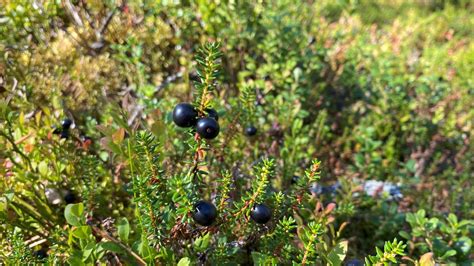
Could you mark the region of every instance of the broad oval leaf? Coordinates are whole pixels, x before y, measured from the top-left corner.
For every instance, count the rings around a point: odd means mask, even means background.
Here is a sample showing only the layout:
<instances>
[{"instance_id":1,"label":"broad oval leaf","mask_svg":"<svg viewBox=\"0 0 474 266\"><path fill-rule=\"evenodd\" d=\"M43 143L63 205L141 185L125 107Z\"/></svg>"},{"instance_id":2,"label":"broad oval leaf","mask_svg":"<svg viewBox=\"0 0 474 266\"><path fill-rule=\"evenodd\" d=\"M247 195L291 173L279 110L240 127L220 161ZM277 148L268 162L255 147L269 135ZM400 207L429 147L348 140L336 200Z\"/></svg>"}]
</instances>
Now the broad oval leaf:
<instances>
[{"instance_id":1,"label":"broad oval leaf","mask_svg":"<svg viewBox=\"0 0 474 266\"><path fill-rule=\"evenodd\" d=\"M187 266L191 265L191 261L188 257L185 257L181 258L177 265L180 266Z\"/></svg>"},{"instance_id":2,"label":"broad oval leaf","mask_svg":"<svg viewBox=\"0 0 474 266\"><path fill-rule=\"evenodd\" d=\"M421 266L434 266L435 264L433 257L433 253L432 252L428 252L430 253L427 253L422 256L421 257L419 261L420 265Z\"/></svg>"},{"instance_id":3,"label":"broad oval leaf","mask_svg":"<svg viewBox=\"0 0 474 266\"><path fill-rule=\"evenodd\" d=\"M346 239L345 241L341 241L337 243L337 244L331 251L328 255L328 260L330 265L337 266L341 265L345 258L347 253L348 247L348 242Z\"/></svg>"},{"instance_id":4,"label":"broad oval leaf","mask_svg":"<svg viewBox=\"0 0 474 266\"><path fill-rule=\"evenodd\" d=\"M79 226L83 225L83 215L84 207L82 203L78 203L76 204L68 204L65 209L64 211L64 215L67 222L71 225L75 226Z\"/></svg>"},{"instance_id":5,"label":"broad oval leaf","mask_svg":"<svg viewBox=\"0 0 474 266\"><path fill-rule=\"evenodd\" d=\"M117 226L119 238L123 241L127 242L129 238L130 228L130 226L128 220L124 217L123 217L118 220L118 222Z\"/></svg>"}]
</instances>

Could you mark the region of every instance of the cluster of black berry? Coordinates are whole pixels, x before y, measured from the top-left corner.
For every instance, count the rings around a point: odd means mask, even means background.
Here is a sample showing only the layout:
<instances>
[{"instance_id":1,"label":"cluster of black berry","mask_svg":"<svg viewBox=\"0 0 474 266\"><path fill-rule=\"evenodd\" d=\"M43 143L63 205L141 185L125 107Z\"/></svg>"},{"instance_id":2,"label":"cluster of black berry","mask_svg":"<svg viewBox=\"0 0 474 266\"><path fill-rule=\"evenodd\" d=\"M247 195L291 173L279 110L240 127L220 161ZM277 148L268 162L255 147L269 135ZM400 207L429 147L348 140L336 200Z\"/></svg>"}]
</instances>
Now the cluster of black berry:
<instances>
[{"instance_id":1,"label":"cluster of black berry","mask_svg":"<svg viewBox=\"0 0 474 266\"><path fill-rule=\"evenodd\" d=\"M214 139L219 134L220 128L218 122L219 118L217 112L213 109L206 109L207 117L202 117L200 118L198 113L194 106L188 103L180 103L173 109L173 120L176 125L180 127L196 127L196 131L202 138L209 139ZM210 202L201 200L194 204L194 209L192 216L195 222L203 226L209 226L214 223L217 217L217 208ZM270 208L263 204L255 204L251 211L250 216L256 223L263 224L267 223L271 219L272 213ZM250 126L245 129L246 136L252 136L257 133L257 129L253 126Z\"/></svg>"},{"instance_id":2,"label":"cluster of black berry","mask_svg":"<svg viewBox=\"0 0 474 266\"><path fill-rule=\"evenodd\" d=\"M176 125L180 127L196 127L196 131L202 138L209 139L213 139L217 137L220 131L220 128L218 122L218 116L217 112L213 109L206 109L207 117L200 117L196 109L191 104L187 103L180 103L174 108L173 113L173 120Z\"/></svg>"},{"instance_id":3,"label":"cluster of black berry","mask_svg":"<svg viewBox=\"0 0 474 266\"><path fill-rule=\"evenodd\" d=\"M194 210L192 216L195 222L203 226L210 226L214 222L217 217L217 210L215 206L210 202L201 200L197 202L194 206ZM250 218L256 222L256 223L263 224L267 223L272 217L272 213L270 208L263 204L255 204L252 209L250 214Z\"/></svg>"}]
</instances>

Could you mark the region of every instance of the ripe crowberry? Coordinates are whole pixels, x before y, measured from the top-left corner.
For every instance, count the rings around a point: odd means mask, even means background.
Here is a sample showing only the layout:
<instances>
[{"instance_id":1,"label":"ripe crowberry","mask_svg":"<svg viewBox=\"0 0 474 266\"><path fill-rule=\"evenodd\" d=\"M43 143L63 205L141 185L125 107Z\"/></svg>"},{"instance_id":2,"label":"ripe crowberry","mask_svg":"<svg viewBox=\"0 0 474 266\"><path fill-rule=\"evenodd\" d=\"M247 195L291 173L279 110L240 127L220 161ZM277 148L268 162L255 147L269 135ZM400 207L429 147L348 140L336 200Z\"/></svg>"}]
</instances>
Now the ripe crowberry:
<instances>
[{"instance_id":1,"label":"ripe crowberry","mask_svg":"<svg viewBox=\"0 0 474 266\"><path fill-rule=\"evenodd\" d=\"M41 249L39 250L38 250L34 252L33 253L34 256L40 260L41 260L45 259L48 255L46 250L42 249Z\"/></svg>"},{"instance_id":2,"label":"ripe crowberry","mask_svg":"<svg viewBox=\"0 0 474 266\"><path fill-rule=\"evenodd\" d=\"M63 130L60 132L60 138L63 139L68 139L69 137L69 130L65 130L67 129Z\"/></svg>"},{"instance_id":3,"label":"ripe crowberry","mask_svg":"<svg viewBox=\"0 0 474 266\"><path fill-rule=\"evenodd\" d=\"M70 204L76 202L76 198L75 194L71 191L67 191L64 197L64 202L65 200L66 204Z\"/></svg>"},{"instance_id":4,"label":"ripe crowberry","mask_svg":"<svg viewBox=\"0 0 474 266\"><path fill-rule=\"evenodd\" d=\"M216 208L212 203L205 201L198 201L194 206L194 211L192 215L193 218L195 222L203 226L208 226L212 224L215 220L217 216L217 212Z\"/></svg>"},{"instance_id":5,"label":"ripe crowberry","mask_svg":"<svg viewBox=\"0 0 474 266\"><path fill-rule=\"evenodd\" d=\"M363 266L364 264L361 260L355 259L350 259L352 260L347 261L345 265L348 266Z\"/></svg>"},{"instance_id":6,"label":"ripe crowberry","mask_svg":"<svg viewBox=\"0 0 474 266\"><path fill-rule=\"evenodd\" d=\"M204 118L202 118L198 120L196 128L197 131L202 138L209 139L214 139L219 134L220 128L218 123L215 119L208 117Z\"/></svg>"},{"instance_id":7,"label":"ripe crowberry","mask_svg":"<svg viewBox=\"0 0 474 266\"><path fill-rule=\"evenodd\" d=\"M264 224L268 222L271 219L272 213L270 208L263 204L256 204L251 211L250 216L254 221L260 224Z\"/></svg>"},{"instance_id":8,"label":"ripe crowberry","mask_svg":"<svg viewBox=\"0 0 474 266\"><path fill-rule=\"evenodd\" d=\"M291 184L297 184L299 179L300 179L300 177L296 175L294 175L291 180Z\"/></svg>"},{"instance_id":9,"label":"ripe crowberry","mask_svg":"<svg viewBox=\"0 0 474 266\"><path fill-rule=\"evenodd\" d=\"M67 130L71 127L72 123L73 123L71 119L67 118L65 119L61 122L61 123L63 130Z\"/></svg>"},{"instance_id":10,"label":"ripe crowberry","mask_svg":"<svg viewBox=\"0 0 474 266\"><path fill-rule=\"evenodd\" d=\"M180 127L191 127L195 125L197 120L198 113L192 105L188 103L181 103L177 105L176 106L173 111L173 120L176 125Z\"/></svg>"},{"instance_id":11,"label":"ripe crowberry","mask_svg":"<svg viewBox=\"0 0 474 266\"><path fill-rule=\"evenodd\" d=\"M219 118L217 111L215 109L209 108L205 110L207 112L207 116L211 118L214 118L217 122Z\"/></svg>"},{"instance_id":12,"label":"ripe crowberry","mask_svg":"<svg viewBox=\"0 0 474 266\"><path fill-rule=\"evenodd\" d=\"M245 130L245 134L248 136L254 136L257 132L257 128L256 128L253 126L248 126Z\"/></svg>"}]
</instances>

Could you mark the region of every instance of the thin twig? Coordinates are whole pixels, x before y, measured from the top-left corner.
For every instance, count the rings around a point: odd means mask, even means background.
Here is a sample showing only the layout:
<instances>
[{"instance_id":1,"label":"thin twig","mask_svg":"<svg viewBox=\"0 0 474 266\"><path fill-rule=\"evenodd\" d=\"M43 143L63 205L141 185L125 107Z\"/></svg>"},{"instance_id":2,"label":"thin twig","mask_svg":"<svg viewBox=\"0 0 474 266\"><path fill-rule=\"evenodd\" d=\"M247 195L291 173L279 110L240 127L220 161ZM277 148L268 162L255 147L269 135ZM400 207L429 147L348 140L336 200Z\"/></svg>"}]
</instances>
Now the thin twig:
<instances>
[{"instance_id":1,"label":"thin twig","mask_svg":"<svg viewBox=\"0 0 474 266\"><path fill-rule=\"evenodd\" d=\"M145 107L142 105L136 105L132 111L132 112L127 122L128 126L131 126L134 122L137 117L141 114L141 112Z\"/></svg>"},{"instance_id":2,"label":"thin twig","mask_svg":"<svg viewBox=\"0 0 474 266\"><path fill-rule=\"evenodd\" d=\"M31 170L31 171L36 172L32 165L31 161L28 156L25 155L18 147L15 143L15 142L10 136L6 134L2 131L0 131L0 135L4 136L11 144L14 150L15 151L23 158L26 160Z\"/></svg>"},{"instance_id":3,"label":"thin twig","mask_svg":"<svg viewBox=\"0 0 474 266\"><path fill-rule=\"evenodd\" d=\"M154 95L155 95L160 91L169 85L169 84L174 82L179 79L183 76L183 72L179 72L176 74L172 75L168 77L159 85L155 87L155 90ZM140 116L141 113L145 107L143 105L139 105L137 104L130 113L132 113L126 123L130 126L134 123L135 119ZM124 92L126 93L132 89L127 88L127 91Z\"/></svg>"},{"instance_id":4,"label":"thin twig","mask_svg":"<svg viewBox=\"0 0 474 266\"><path fill-rule=\"evenodd\" d=\"M139 265L147 265L145 261L137 254L134 252L127 246L120 241L110 235L106 232L102 230L96 226L91 225L91 227L94 232L95 233L103 238L107 239L112 242L118 245L126 251L133 257L136 259Z\"/></svg>"},{"instance_id":5,"label":"thin twig","mask_svg":"<svg viewBox=\"0 0 474 266\"><path fill-rule=\"evenodd\" d=\"M179 72L175 74L167 77L160 85L156 86L154 94L158 93L158 92L166 87L170 84L174 82L183 77L183 73L181 72Z\"/></svg>"},{"instance_id":6,"label":"thin twig","mask_svg":"<svg viewBox=\"0 0 474 266\"><path fill-rule=\"evenodd\" d=\"M80 3L85 12L84 12L86 20L87 20L89 25L93 30L96 27L94 21L92 19L92 14L89 9L86 1L80 1Z\"/></svg>"},{"instance_id":7,"label":"thin twig","mask_svg":"<svg viewBox=\"0 0 474 266\"><path fill-rule=\"evenodd\" d=\"M196 133L195 138L196 142L198 143L198 147L194 154L193 161L193 166L191 170L191 172L193 176L193 182L196 179L199 168L199 160L201 149L201 139L198 133Z\"/></svg>"},{"instance_id":8,"label":"thin twig","mask_svg":"<svg viewBox=\"0 0 474 266\"><path fill-rule=\"evenodd\" d=\"M84 24L81 18L70 1L68 0L64 0L64 5L67 9L70 12L68 12L74 21L78 26L83 27L84 25Z\"/></svg>"},{"instance_id":9,"label":"thin twig","mask_svg":"<svg viewBox=\"0 0 474 266\"><path fill-rule=\"evenodd\" d=\"M18 83L17 79L15 78L13 78L13 84L11 92L8 96L6 100L7 105L8 105L12 98L17 87Z\"/></svg>"},{"instance_id":10,"label":"thin twig","mask_svg":"<svg viewBox=\"0 0 474 266\"><path fill-rule=\"evenodd\" d=\"M315 239L311 239L307 245L305 249L305 251L304 256L302 260L301 265L304 266L306 265L307 257L309 256L309 252L312 244Z\"/></svg>"},{"instance_id":11,"label":"thin twig","mask_svg":"<svg viewBox=\"0 0 474 266\"><path fill-rule=\"evenodd\" d=\"M103 34L105 33L117 10L115 7L113 10L109 12L107 16L103 21L104 21L102 25L97 32L101 39L103 39Z\"/></svg>"}]
</instances>

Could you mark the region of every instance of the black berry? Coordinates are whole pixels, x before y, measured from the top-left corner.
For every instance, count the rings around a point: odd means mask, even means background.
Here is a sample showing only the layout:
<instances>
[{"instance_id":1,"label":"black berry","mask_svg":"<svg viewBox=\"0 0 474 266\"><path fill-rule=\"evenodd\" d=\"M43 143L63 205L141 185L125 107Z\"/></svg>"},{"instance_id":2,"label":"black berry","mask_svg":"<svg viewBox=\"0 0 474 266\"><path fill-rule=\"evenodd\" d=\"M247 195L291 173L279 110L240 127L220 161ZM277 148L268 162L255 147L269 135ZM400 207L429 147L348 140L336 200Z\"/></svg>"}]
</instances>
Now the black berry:
<instances>
[{"instance_id":1,"label":"black berry","mask_svg":"<svg viewBox=\"0 0 474 266\"><path fill-rule=\"evenodd\" d=\"M300 179L300 177L296 175L294 175L291 180L291 184L297 184L299 179Z\"/></svg>"},{"instance_id":2,"label":"black berry","mask_svg":"<svg viewBox=\"0 0 474 266\"><path fill-rule=\"evenodd\" d=\"M61 127L62 125L63 130L66 130L70 128L72 124L73 123L71 119L68 118L64 119L61 123Z\"/></svg>"},{"instance_id":3,"label":"black berry","mask_svg":"<svg viewBox=\"0 0 474 266\"><path fill-rule=\"evenodd\" d=\"M214 118L217 122L219 118L217 111L214 109L210 108L205 110L207 112L207 116L211 118Z\"/></svg>"},{"instance_id":4,"label":"black berry","mask_svg":"<svg viewBox=\"0 0 474 266\"><path fill-rule=\"evenodd\" d=\"M215 220L217 216L217 212L216 208L212 203L205 201L198 201L194 206L194 211L192 215L193 218L195 222L203 226L208 226L212 224Z\"/></svg>"},{"instance_id":5,"label":"black berry","mask_svg":"<svg viewBox=\"0 0 474 266\"><path fill-rule=\"evenodd\" d=\"M267 223L271 218L272 214L271 209L265 205L263 204L256 204L251 211L250 216L256 223L263 224Z\"/></svg>"},{"instance_id":6,"label":"black berry","mask_svg":"<svg viewBox=\"0 0 474 266\"><path fill-rule=\"evenodd\" d=\"M76 198L75 194L71 191L67 191L64 197L64 202L65 200L66 204L70 204L76 202Z\"/></svg>"},{"instance_id":7,"label":"black berry","mask_svg":"<svg viewBox=\"0 0 474 266\"><path fill-rule=\"evenodd\" d=\"M361 260L355 259L350 259L352 260L347 261L345 265L346 266L363 266L364 264Z\"/></svg>"},{"instance_id":8,"label":"black berry","mask_svg":"<svg viewBox=\"0 0 474 266\"><path fill-rule=\"evenodd\" d=\"M245 134L248 136L254 136L257 132L257 128L256 128L253 126L247 126L249 127L245 128Z\"/></svg>"},{"instance_id":9,"label":"black berry","mask_svg":"<svg viewBox=\"0 0 474 266\"><path fill-rule=\"evenodd\" d=\"M176 106L173 111L173 120L176 125L180 127L191 127L195 125L197 120L198 113L192 105L188 103L181 103L177 105Z\"/></svg>"},{"instance_id":10,"label":"black berry","mask_svg":"<svg viewBox=\"0 0 474 266\"><path fill-rule=\"evenodd\" d=\"M46 258L47 258L48 255L46 250L45 249L41 249L39 250L38 250L34 252L33 251L33 256L34 256L39 259L42 260Z\"/></svg>"},{"instance_id":11,"label":"black berry","mask_svg":"<svg viewBox=\"0 0 474 266\"><path fill-rule=\"evenodd\" d=\"M198 120L196 128L197 131L202 138L209 139L214 139L219 134L220 128L218 123L215 119L207 117L206 118L202 118Z\"/></svg>"},{"instance_id":12,"label":"black berry","mask_svg":"<svg viewBox=\"0 0 474 266\"><path fill-rule=\"evenodd\" d=\"M60 138L63 139L68 139L69 137L69 131L67 130L62 130L60 133Z\"/></svg>"}]
</instances>

